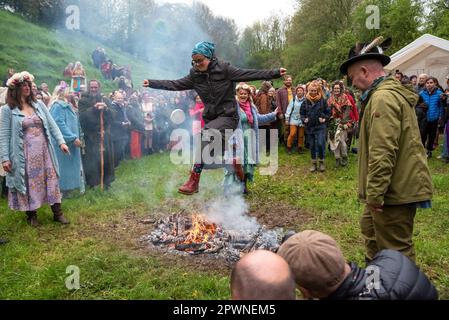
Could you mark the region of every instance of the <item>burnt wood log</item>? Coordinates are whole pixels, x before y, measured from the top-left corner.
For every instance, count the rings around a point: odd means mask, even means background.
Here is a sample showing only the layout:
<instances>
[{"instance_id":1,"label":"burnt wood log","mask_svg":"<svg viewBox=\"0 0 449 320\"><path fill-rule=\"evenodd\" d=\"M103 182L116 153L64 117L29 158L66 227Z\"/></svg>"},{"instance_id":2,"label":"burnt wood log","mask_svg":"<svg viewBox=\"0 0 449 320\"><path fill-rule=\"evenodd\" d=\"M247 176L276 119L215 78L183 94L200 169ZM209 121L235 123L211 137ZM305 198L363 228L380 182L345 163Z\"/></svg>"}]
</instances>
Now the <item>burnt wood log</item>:
<instances>
[{"instance_id":1,"label":"burnt wood log","mask_svg":"<svg viewBox=\"0 0 449 320\"><path fill-rule=\"evenodd\" d=\"M200 249L202 247L203 243L180 243L182 244L177 244L175 245L175 249L181 251L196 251Z\"/></svg>"}]
</instances>

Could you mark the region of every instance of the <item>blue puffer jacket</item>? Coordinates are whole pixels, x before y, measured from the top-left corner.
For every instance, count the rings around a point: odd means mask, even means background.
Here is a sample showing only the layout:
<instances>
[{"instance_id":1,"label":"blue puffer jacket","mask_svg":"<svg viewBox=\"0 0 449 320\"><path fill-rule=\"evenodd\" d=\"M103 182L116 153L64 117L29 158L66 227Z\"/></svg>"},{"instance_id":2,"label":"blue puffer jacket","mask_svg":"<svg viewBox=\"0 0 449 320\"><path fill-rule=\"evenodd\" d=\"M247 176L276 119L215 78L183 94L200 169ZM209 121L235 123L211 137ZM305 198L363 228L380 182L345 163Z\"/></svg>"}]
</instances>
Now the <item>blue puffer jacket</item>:
<instances>
[{"instance_id":1,"label":"blue puffer jacket","mask_svg":"<svg viewBox=\"0 0 449 320\"><path fill-rule=\"evenodd\" d=\"M434 286L426 276L410 259L399 252L394 250L383 250L376 255L371 263L364 269L359 268L356 264L351 263L351 272L337 290L326 299L341 300L434 300L438 299L438 294Z\"/></svg>"},{"instance_id":2,"label":"blue puffer jacket","mask_svg":"<svg viewBox=\"0 0 449 320\"><path fill-rule=\"evenodd\" d=\"M440 97L443 92L439 89L435 89L431 94L425 89L420 92L420 96L421 96L428 107L427 116L427 121L431 122L432 121L438 121L442 114L442 102L440 98Z\"/></svg>"}]
</instances>

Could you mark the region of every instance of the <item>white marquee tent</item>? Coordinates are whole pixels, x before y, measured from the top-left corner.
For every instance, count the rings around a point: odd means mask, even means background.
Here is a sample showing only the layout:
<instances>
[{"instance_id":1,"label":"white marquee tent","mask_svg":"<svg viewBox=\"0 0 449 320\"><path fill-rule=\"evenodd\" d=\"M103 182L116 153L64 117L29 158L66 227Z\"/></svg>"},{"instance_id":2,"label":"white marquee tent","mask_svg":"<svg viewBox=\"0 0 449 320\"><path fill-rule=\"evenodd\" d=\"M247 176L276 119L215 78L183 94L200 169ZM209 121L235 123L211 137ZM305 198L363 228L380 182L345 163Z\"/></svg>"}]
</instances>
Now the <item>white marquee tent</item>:
<instances>
[{"instance_id":1,"label":"white marquee tent","mask_svg":"<svg viewBox=\"0 0 449 320\"><path fill-rule=\"evenodd\" d=\"M407 76L416 75L423 73L433 76L439 80L441 87L446 88L446 76L449 76L449 41L429 34L425 34L395 53L391 57L391 62L384 68L388 71L392 71L399 70Z\"/></svg>"}]
</instances>

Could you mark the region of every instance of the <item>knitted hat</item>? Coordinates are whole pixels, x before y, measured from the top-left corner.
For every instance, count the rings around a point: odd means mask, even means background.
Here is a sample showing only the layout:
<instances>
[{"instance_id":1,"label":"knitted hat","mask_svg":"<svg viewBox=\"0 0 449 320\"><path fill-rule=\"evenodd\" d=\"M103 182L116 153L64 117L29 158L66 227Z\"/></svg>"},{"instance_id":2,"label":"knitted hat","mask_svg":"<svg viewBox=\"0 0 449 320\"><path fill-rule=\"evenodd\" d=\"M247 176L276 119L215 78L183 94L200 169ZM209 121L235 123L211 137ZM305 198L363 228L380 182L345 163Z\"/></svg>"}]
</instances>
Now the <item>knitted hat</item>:
<instances>
[{"instance_id":1,"label":"knitted hat","mask_svg":"<svg viewBox=\"0 0 449 320\"><path fill-rule=\"evenodd\" d=\"M200 54L210 59L214 56L215 49L215 45L214 44L209 42L203 41L204 42L197 43L193 49L192 52L192 56L196 54Z\"/></svg>"},{"instance_id":2,"label":"knitted hat","mask_svg":"<svg viewBox=\"0 0 449 320\"><path fill-rule=\"evenodd\" d=\"M282 244L277 253L287 261L294 275L296 283L305 289L319 291L324 291L338 284L344 279L346 262L342 253L335 240L329 236L320 232L311 230L307 230L296 234Z\"/></svg>"}]
</instances>

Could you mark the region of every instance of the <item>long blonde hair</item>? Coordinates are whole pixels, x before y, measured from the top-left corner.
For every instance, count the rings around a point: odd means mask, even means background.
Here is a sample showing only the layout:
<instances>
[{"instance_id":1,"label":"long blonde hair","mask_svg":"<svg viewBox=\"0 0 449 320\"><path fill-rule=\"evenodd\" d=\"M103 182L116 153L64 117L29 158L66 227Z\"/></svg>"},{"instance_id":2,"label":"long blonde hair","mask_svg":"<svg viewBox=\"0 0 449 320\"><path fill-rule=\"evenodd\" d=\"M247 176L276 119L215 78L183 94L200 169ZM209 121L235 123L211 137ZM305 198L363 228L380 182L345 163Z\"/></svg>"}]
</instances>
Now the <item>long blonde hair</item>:
<instances>
[{"instance_id":1,"label":"long blonde hair","mask_svg":"<svg viewBox=\"0 0 449 320\"><path fill-rule=\"evenodd\" d=\"M51 109L54 103L55 102L59 100L63 101L67 103L69 102L67 96L68 98L69 90L70 90L66 83L63 81L61 81L59 85L56 86L51 97L49 104L49 109Z\"/></svg>"}]
</instances>

